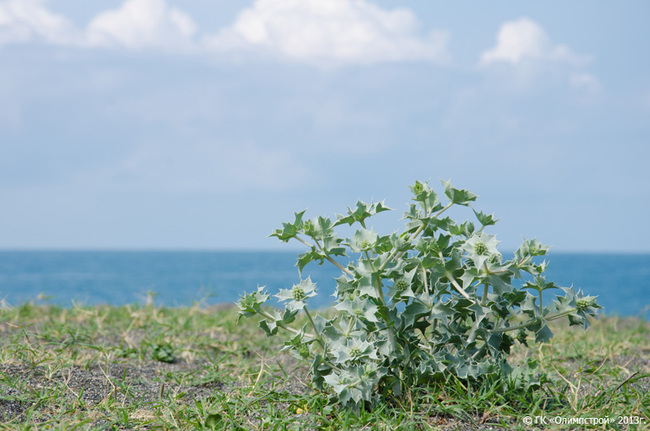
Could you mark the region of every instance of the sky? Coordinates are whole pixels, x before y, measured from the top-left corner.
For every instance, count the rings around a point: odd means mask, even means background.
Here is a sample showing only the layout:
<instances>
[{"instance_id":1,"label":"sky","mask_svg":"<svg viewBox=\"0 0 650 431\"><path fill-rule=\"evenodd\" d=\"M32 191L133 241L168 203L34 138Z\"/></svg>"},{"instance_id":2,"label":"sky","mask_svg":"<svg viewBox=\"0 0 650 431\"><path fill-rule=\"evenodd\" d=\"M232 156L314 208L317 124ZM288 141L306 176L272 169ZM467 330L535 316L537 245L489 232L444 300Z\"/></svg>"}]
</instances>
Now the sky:
<instances>
[{"instance_id":1,"label":"sky","mask_svg":"<svg viewBox=\"0 0 650 431\"><path fill-rule=\"evenodd\" d=\"M497 235L503 250L514 250L524 238L535 238L559 252L650 252L648 217L650 210L650 3L645 0L620 2L586 0L533 2L492 1L464 3L427 0L95 0L0 0L0 249L295 249L267 235L305 208L309 217L340 214L359 200L382 201L396 210L375 217L374 230L383 234L399 231L410 197L408 185L423 179L442 195L441 178L480 196L473 207L501 218L489 232ZM470 210L452 213L461 220L474 218Z\"/></svg>"}]
</instances>

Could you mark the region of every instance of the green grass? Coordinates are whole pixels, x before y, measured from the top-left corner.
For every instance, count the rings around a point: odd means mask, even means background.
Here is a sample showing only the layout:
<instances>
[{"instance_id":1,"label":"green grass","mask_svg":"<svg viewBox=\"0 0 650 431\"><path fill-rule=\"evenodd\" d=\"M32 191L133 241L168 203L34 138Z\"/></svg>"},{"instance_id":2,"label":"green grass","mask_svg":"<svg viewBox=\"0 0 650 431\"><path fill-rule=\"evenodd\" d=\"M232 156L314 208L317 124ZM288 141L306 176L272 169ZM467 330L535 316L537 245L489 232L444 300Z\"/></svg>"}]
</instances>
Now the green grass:
<instances>
[{"instance_id":1,"label":"green grass","mask_svg":"<svg viewBox=\"0 0 650 431\"><path fill-rule=\"evenodd\" d=\"M534 393L524 394L497 381L475 388L453 379L434 387L417 388L370 411L356 412L340 408L328 395L309 388L308 364L300 363L287 354L278 354L280 337L267 338L252 320L243 320L237 325L235 308L202 306L169 308L149 304L115 307L74 305L66 308L32 302L0 311L0 429L320 429L325 430L362 429L367 430L462 429L650 429L650 323L637 319L603 318L586 331L557 325L552 328L556 335L550 343L528 348L520 346L513 352L512 363L536 359L551 381ZM581 418L636 417L646 425L627 425L616 421L607 425L526 425L525 416L573 419Z\"/></svg>"}]
</instances>

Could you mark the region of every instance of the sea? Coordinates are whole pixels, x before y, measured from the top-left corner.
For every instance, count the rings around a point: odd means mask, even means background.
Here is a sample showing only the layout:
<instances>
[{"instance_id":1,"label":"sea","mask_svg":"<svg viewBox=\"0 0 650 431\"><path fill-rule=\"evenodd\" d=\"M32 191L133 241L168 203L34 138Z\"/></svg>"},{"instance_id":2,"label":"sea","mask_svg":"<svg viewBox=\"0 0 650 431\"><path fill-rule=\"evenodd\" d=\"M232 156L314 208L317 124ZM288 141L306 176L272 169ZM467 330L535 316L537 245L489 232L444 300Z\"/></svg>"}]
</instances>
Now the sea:
<instances>
[{"instance_id":1,"label":"sea","mask_svg":"<svg viewBox=\"0 0 650 431\"><path fill-rule=\"evenodd\" d=\"M15 306L31 301L54 304L62 306L107 304L112 305L141 304L153 299L157 305L172 306L210 305L236 302L244 292L251 292L263 285L272 295L282 288L289 288L301 279L296 265L297 253L268 251L0 251L0 305ZM650 254L601 254L551 253L545 257L549 264L546 279L564 287L572 286L598 298L605 315L634 316L650 320ZM303 270L302 278L310 277L318 285L318 295L311 299L311 307L324 307L332 304L336 277L340 276L340 270L327 262L322 266L312 263Z\"/></svg>"}]
</instances>

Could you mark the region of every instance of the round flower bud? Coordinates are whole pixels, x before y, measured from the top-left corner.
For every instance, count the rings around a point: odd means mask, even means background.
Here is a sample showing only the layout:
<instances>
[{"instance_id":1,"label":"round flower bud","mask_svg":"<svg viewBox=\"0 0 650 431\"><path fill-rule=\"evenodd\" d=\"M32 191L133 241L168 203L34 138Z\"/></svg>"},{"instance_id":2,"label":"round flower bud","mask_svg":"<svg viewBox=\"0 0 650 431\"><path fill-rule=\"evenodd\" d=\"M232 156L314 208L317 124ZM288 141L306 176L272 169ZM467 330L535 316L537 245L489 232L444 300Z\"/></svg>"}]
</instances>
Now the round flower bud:
<instances>
[{"instance_id":1,"label":"round flower bud","mask_svg":"<svg viewBox=\"0 0 650 431\"><path fill-rule=\"evenodd\" d=\"M302 301L305 299L305 295L304 291L301 287L297 286L294 286L292 290L292 296L294 300L298 301Z\"/></svg>"},{"instance_id":2,"label":"round flower bud","mask_svg":"<svg viewBox=\"0 0 650 431\"><path fill-rule=\"evenodd\" d=\"M475 250L476 254L481 255L486 255L488 252L488 250L485 244L481 242L477 242L475 245Z\"/></svg>"},{"instance_id":3,"label":"round flower bud","mask_svg":"<svg viewBox=\"0 0 650 431\"><path fill-rule=\"evenodd\" d=\"M410 283L406 280L404 279L400 279L396 281L395 281L394 285L396 290L401 291L403 291L409 288L410 287Z\"/></svg>"}]
</instances>

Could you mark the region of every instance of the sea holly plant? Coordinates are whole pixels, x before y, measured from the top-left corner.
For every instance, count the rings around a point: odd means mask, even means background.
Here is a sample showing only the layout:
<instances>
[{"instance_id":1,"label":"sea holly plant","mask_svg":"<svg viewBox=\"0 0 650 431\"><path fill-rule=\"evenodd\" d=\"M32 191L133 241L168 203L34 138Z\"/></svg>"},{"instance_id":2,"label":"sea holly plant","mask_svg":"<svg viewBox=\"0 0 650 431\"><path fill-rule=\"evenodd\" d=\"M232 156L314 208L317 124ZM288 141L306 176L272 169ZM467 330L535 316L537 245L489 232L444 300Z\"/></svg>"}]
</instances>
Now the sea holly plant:
<instances>
[{"instance_id":1,"label":"sea holly plant","mask_svg":"<svg viewBox=\"0 0 650 431\"><path fill-rule=\"evenodd\" d=\"M335 265L341 272L335 293L334 316L313 315L305 301L317 293L317 285L308 277L274 295L284 306L283 310L263 305L271 298L263 286L239 300L239 317L260 317L260 327L269 335L276 335L281 329L289 335L283 348L311 362L311 378L316 388L330 391L344 406L370 407L388 395L399 396L406 388L440 382L450 375L474 383L496 378L525 380L531 387L530 371L508 366L507 358L514 343L547 342L553 335L547 323L564 318L572 325L589 326L588 317L596 317L598 306L596 299L572 288L559 287L543 277L548 263L539 260L550 248L533 239L525 241L509 261L498 251L497 237L484 231L498 221L492 216L473 210L477 222L456 222L444 214L453 206L469 207L478 197L467 190L457 189L443 180L445 202L441 201L428 183L416 181L410 188L413 200L404 215L405 227L401 233L380 235L367 225L369 219L379 213L390 210L384 203L358 203L334 220L324 217L304 219L305 211L296 213L293 222L285 223L271 234L284 242L298 241L308 248L297 258L299 273L311 262ZM357 230L350 238L340 238L335 232L340 225L356 226ZM298 329L292 325L299 313L304 313L306 324ZM561 295L546 298L550 292Z\"/></svg>"}]
</instances>

